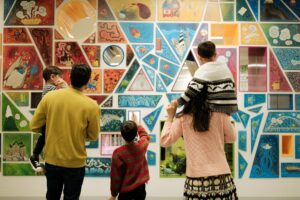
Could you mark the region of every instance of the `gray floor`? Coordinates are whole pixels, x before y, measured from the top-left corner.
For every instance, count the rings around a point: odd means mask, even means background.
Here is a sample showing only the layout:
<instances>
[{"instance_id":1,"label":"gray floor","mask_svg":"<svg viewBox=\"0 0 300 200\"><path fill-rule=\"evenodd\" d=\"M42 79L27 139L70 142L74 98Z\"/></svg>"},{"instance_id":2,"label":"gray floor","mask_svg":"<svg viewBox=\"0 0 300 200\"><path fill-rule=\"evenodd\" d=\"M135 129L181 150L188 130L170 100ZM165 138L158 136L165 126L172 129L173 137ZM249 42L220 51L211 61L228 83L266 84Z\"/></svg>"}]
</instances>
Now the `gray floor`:
<instances>
[{"instance_id":1,"label":"gray floor","mask_svg":"<svg viewBox=\"0 0 300 200\"><path fill-rule=\"evenodd\" d=\"M299 200L300 198L300 197L240 197L239 200ZM0 197L0 200L43 200L46 198L42 197ZM149 200L180 200L183 198L172 198L154 197L150 197L146 199ZM82 197L81 200L106 200L109 198L105 197Z\"/></svg>"}]
</instances>

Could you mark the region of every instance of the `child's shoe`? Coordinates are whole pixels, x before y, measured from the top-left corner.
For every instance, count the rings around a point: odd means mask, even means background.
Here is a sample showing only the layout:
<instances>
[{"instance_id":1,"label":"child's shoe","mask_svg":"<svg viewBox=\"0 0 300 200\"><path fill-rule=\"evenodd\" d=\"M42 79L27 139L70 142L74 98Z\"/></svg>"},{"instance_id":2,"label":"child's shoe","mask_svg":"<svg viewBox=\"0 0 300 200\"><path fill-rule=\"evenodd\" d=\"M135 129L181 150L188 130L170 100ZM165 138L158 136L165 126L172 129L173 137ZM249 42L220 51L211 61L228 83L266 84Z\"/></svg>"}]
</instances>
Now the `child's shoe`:
<instances>
[{"instance_id":1,"label":"child's shoe","mask_svg":"<svg viewBox=\"0 0 300 200\"><path fill-rule=\"evenodd\" d=\"M33 155L30 157L30 163L32 167L32 169L36 172L43 172L43 169L40 163L39 164L39 160L38 157L37 157Z\"/></svg>"}]
</instances>

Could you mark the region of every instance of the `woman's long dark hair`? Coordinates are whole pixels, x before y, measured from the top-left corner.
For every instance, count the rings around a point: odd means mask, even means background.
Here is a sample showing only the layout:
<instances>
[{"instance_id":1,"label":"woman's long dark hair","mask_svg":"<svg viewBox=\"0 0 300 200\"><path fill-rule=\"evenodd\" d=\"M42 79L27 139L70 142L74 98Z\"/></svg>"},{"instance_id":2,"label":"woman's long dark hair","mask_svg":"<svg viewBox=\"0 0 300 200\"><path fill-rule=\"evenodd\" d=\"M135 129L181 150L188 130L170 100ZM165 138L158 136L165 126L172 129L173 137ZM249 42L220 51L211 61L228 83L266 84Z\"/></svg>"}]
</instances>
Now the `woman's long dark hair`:
<instances>
[{"instance_id":1,"label":"woman's long dark hair","mask_svg":"<svg viewBox=\"0 0 300 200\"><path fill-rule=\"evenodd\" d=\"M193 129L196 131L200 132L207 131L209 128L211 112L208 106L207 99L207 92L206 88L203 88L202 92L197 94L195 97L191 98L191 100L185 104L183 110L176 115L176 117L180 117L184 114L191 114L193 117Z\"/></svg>"}]
</instances>

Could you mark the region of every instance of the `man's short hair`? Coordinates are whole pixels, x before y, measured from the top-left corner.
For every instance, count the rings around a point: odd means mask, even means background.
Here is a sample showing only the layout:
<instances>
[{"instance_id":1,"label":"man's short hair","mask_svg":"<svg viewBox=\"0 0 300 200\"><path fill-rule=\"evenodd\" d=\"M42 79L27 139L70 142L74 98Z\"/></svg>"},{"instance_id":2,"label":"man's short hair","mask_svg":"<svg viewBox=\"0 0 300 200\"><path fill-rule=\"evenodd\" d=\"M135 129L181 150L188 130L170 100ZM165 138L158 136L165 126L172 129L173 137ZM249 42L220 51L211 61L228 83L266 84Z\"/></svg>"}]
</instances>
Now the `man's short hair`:
<instances>
[{"instance_id":1,"label":"man's short hair","mask_svg":"<svg viewBox=\"0 0 300 200\"><path fill-rule=\"evenodd\" d=\"M88 83L91 76L91 68L86 64L74 64L72 67L70 77L71 81L71 85L77 88L80 88Z\"/></svg>"},{"instance_id":2,"label":"man's short hair","mask_svg":"<svg viewBox=\"0 0 300 200\"><path fill-rule=\"evenodd\" d=\"M55 66L50 66L46 67L43 71L43 77L46 82L49 81L52 74L57 75L62 75L63 73L61 69L59 67Z\"/></svg>"},{"instance_id":3,"label":"man's short hair","mask_svg":"<svg viewBox=\"0 0 300 200\"><path fill-rule=\"evenodd\" d=\"M137 134L137 126L135 122L131 120L128 120L121 124L121 134L123 138L125 141L129 142L133 141Z\"/></svg>"},{"instance_id":4,"label":"man's short hair","mask_svg":"<svg viewBox=\"0 0 300 200\"><path fill-rule=\"evenodd\" d=\"M209 59L213 57L216 53L216 47L214 43L210 41L206 41L204 42L199 44L198 47L198 55L203 58Z\"/></svg>"}]
</instances>

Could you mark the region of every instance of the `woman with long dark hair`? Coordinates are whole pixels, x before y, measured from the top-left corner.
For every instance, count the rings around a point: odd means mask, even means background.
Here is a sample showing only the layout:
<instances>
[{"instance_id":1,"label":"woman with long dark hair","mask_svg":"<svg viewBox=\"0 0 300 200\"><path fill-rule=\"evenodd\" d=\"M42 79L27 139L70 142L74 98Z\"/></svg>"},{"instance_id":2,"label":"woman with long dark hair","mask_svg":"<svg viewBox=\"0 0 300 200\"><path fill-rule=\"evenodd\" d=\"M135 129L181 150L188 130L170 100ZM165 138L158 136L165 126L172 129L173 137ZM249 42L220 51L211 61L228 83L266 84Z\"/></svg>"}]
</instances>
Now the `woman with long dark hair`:
<instances>
[{"instance_id":1,"label":"woman with long dark hair","mask_svg":"<svg viewBox=\"0 0 300 200\"><path fill-rule=\"evenodd\" d=\"M178 104L176 100L171 102L171 103L167 108L168 117L164 125L161 136L161 146L166 147L171 145L177 141L180 137L184 137L184 142L186 153L186 177L187 175L184 187L184 198L187 200L192 200L197 199L201 200L214 199L220 199L233 200L238 199L236 192L236 187L232 179L230 168L227 162L224 147L224 143L232 143L235 141L236 137L235 131L228 114L219 112L211 111L207 102L207 90L204 89L188 102L184 106L182 111L175 115Z\"/></svg>"}]
</instances>

